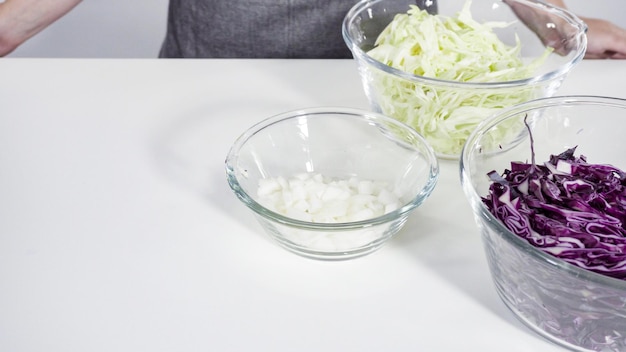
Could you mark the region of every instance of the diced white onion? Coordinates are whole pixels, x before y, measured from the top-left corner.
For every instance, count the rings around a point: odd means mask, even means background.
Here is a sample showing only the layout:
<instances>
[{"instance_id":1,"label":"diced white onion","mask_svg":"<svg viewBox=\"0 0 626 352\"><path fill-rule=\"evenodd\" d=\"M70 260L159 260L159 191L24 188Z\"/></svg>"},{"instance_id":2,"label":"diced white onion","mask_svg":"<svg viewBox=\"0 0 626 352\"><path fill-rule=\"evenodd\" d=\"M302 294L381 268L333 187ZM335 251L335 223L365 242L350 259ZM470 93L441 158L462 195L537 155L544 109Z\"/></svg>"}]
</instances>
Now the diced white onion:
<instances>
[{"instance_id":1,"label":"diced white onion","mask_svg":"<svg viewBox=\"0 0 626 352\"><path fill-rule=\"evenodd\" d=\"M363 180L353 177L346 179L332 179L317 173L304 173L292 176L288 179L281 177L260 179L257 192L260 203L269 209L283 215L310 222L327 223L350 222L370 219L398 209L402 203L396 192L383 181Z\"/></svg>"}]
</instances>

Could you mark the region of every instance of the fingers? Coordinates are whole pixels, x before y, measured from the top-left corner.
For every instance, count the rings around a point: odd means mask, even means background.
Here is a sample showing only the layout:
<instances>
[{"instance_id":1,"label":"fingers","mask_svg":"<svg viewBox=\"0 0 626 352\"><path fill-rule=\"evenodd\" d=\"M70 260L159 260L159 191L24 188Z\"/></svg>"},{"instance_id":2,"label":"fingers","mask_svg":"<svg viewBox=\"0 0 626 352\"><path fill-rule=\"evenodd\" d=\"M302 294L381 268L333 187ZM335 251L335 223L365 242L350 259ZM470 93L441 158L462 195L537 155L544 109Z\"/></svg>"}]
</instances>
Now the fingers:
<instances>
[{"instance_id":1,"label":"fingers","mask_svg":"<svg viewBox=\"0 0 626 352\"><path fill-rule=\"evenodd\" d=\"M601 19L587 18L583 18L588 27L587 37L588 41L588 45L585 58L592 59L626 59L626 30L621 28L610 22Z\"/></svg>"}]
</instances>

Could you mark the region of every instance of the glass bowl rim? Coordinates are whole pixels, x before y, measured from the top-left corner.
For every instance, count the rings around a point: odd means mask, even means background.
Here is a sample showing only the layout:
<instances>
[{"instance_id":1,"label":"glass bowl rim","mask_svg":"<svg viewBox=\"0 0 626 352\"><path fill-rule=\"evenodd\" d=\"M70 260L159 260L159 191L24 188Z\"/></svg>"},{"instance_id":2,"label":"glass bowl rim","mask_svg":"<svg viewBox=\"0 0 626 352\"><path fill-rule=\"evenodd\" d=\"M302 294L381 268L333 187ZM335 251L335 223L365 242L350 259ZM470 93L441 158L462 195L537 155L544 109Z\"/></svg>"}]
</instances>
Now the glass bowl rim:
<instances>
[{"instance_id":1,"label":"glass bowl rim","mask_svg":"<svg viewBox=\"0 0 626 352\"><path fill-rule=\"evenodd\" d=\"M516 2L525 4L529 6L554 13L565 20L570 24L577 28L577 33L571 37L579 36L581 44L573 58L567 64L563 65L556 69L538 76L535 76L524 79L500 82L462 82L433 78L412 74L389 66L371 57L356 44L350 35L350 26L355 16L371 5L390 0L359 0L349 11L344 18L342 24L342 35L346 44L353 54L358 57L369 65L385 73L402 78L409 81L418 82L422 84L429 84L445 86L454 88L477 89L516 88L521 86L538 84L556 79L561 77L568 73L572 68L582 60L586 52L587 46L587 40L586 33L588 27L582 20L571 12L560 8L550 4L541 2L537 0L511 0Z\"/></svg>"},{"instance_id":2,"label":"glass bowl rim","mask_svg":"<svg viewBox=\"0 0 626 352\"><path fill-rule=\"evenodd\" d=\"M619 108L626 110L626 98L589 95L567 95L563 96L540 98L525 102L499 111L480 123L469 136L462 150L459 166L460 177L464 192L472 204L475 214L479 212L481 220L486 222L494 231L508 243L513 245L518 250L527 254L543 263L561 271L568 275L596 284L626 291L626 279L619 279L584 269L542 251L531 245L509 230L489 212L477 191L470 182L472 178L467 168L469 164L468 153L473 143L492 127L507 119L528 111L571 105L598 105Z\"/></svg>"},{"instance_id":3,"label":"glass bowl rim","mask_svg":"<svg viewBox=\"0 0 626 352\"><path fill-rule=\"evenodd\" d=\"M316 107L314 108L305 108L281 113L262 120L252 126L239 136L233 144L226 157L225 164L227 180L231 189L244 204L258 215L284 225L312 230L341 231L363 228L388 223L403 217L420 205L431 195L437 183L439 176L439 164L438 159L433 149L423 136L409 126L397 120L382 114L371 111L354 108L342 107ZM428 179L417 194L408 202L401 207L383 215L365 220L350 222L329 223L311 222L295 219L272 211L263 206L240 187L235 167L238 159L238 152L247 141L258 132L283 121L305 117L309 118L322 115L343 115L373 124L388 131L387 127L380 122L389 123L412 136L423 149L424 155L428 163Z\"/></svg>"}]
</instances>

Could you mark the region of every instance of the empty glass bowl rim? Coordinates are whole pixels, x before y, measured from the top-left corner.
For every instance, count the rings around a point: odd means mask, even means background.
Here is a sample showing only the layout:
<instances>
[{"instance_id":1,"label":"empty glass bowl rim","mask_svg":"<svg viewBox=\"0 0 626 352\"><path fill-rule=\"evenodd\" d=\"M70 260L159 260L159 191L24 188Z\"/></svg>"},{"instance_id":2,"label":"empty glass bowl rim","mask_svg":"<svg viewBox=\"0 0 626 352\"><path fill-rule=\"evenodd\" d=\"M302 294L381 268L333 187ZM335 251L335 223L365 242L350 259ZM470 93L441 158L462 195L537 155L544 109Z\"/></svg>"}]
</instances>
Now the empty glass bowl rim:
<instances>
[{"instance_id":1,"label":"empty glass bowl rim","mask_svg":"<svg viewBox=\"0 0 626 352\"><path fill-rule=\"evenodd\" d=\"M282 113L265 119L254 125L238 137L228 153L225 163L228 182L230 187L236 195L245 205L256 213L284 225L306 229L333 231L338 231L350 229L355 229L388 223L402 217L423 203L430 195L436 186L439 175L439 166L437 157L433 149L422 135L404 123L376 112L344 107L318 107L314 108L306 108ZM389 130L382 122L391 124L410 134L422 146L421 150L428 164L428 179L419 192L408 202L403 206L380 216L360 221L331 223L310 222L296 219L271 211L259 203L240 187L236 169L239 151L246 142L258 132L280 122L303 117L325 116L323 115L342 115L363 118L368 124L375 125L381 129Z\"/></svg>"},{"instance_id":2,"label":"empty glass bowl rim","mask_svg":"<svg viewBox=\"0 0 626 352\"><path fill-rule=\"evenodd\" d=\"M573 38L579 35L581 43L576 53L568 63L542 75L531 77L524 79L500 82L465 82L445 80L417 75L389 66L373 58L360 48L350 35L350 26L357 14L362 12L372 5L378 3L390 0L361 0L352 7L344 18L342 24L342 34L345 42L354 55L358 57L377 69L391 75L397 76L410 81L415 81L425 84L432 84L460 88L483 89L506 88L513 88L526 85L532 85L541 83L562 77L574 66L582 60L585 54L587 46L587 36L586 38L587 25L579 18L568 10L565 10L548 3L544 3L537 0L511 0L513 1L552 12L564 19L570 24L577 28L576 34L571 36Z\"/></svg>"},{"instance_id":3,"label":"empty glass bowl rim","mask_svg":"<svg viewBox=\"0 0 626 352\"><path fill-rule=\"evenodd\" d=\"M519 250L542 262L565 272L570 275L601 285L608 286L622 290L626 290L626 280L615 278L584 269L544 252L533 246L509 230L496 218L489 211L485 204L481 201L481 197L471 183L472 178L467 167L470 163L469 156L470 152L475 149L476 143L483 134L502 121L512 118L526 112L559 106L598 105L619 108L626 112L626 99L614 97L583 95L570 95L566 96L541 98L522 103L502 110L480 123L468 138L462 151L460 162L460 175L464 191L478 209L483 220L509 243L513 245Z\"/></svg>"}]
</instances>

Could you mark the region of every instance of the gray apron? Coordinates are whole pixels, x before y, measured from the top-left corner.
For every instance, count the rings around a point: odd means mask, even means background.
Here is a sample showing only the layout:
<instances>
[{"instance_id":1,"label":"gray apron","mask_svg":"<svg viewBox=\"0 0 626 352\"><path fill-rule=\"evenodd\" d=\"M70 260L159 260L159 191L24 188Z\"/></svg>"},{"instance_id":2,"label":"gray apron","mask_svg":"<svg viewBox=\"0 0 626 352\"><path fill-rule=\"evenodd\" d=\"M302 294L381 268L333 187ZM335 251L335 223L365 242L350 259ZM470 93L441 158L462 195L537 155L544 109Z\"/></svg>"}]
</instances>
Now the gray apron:
<instances>
[{"instance_id":1,"label":"gray apron","mask_svg":"<svg viewBox=\"0 0 626 352\"><path fill-rule=\"evenodd\" d=\"M345 16L357 0L170 0L168 18L167 33L159 56L170 58L352 58L351 54L342 38L341 25ZM432 2L432 0L417 0L418 4L422 2Z\"/></svg>"}]
</instances>

